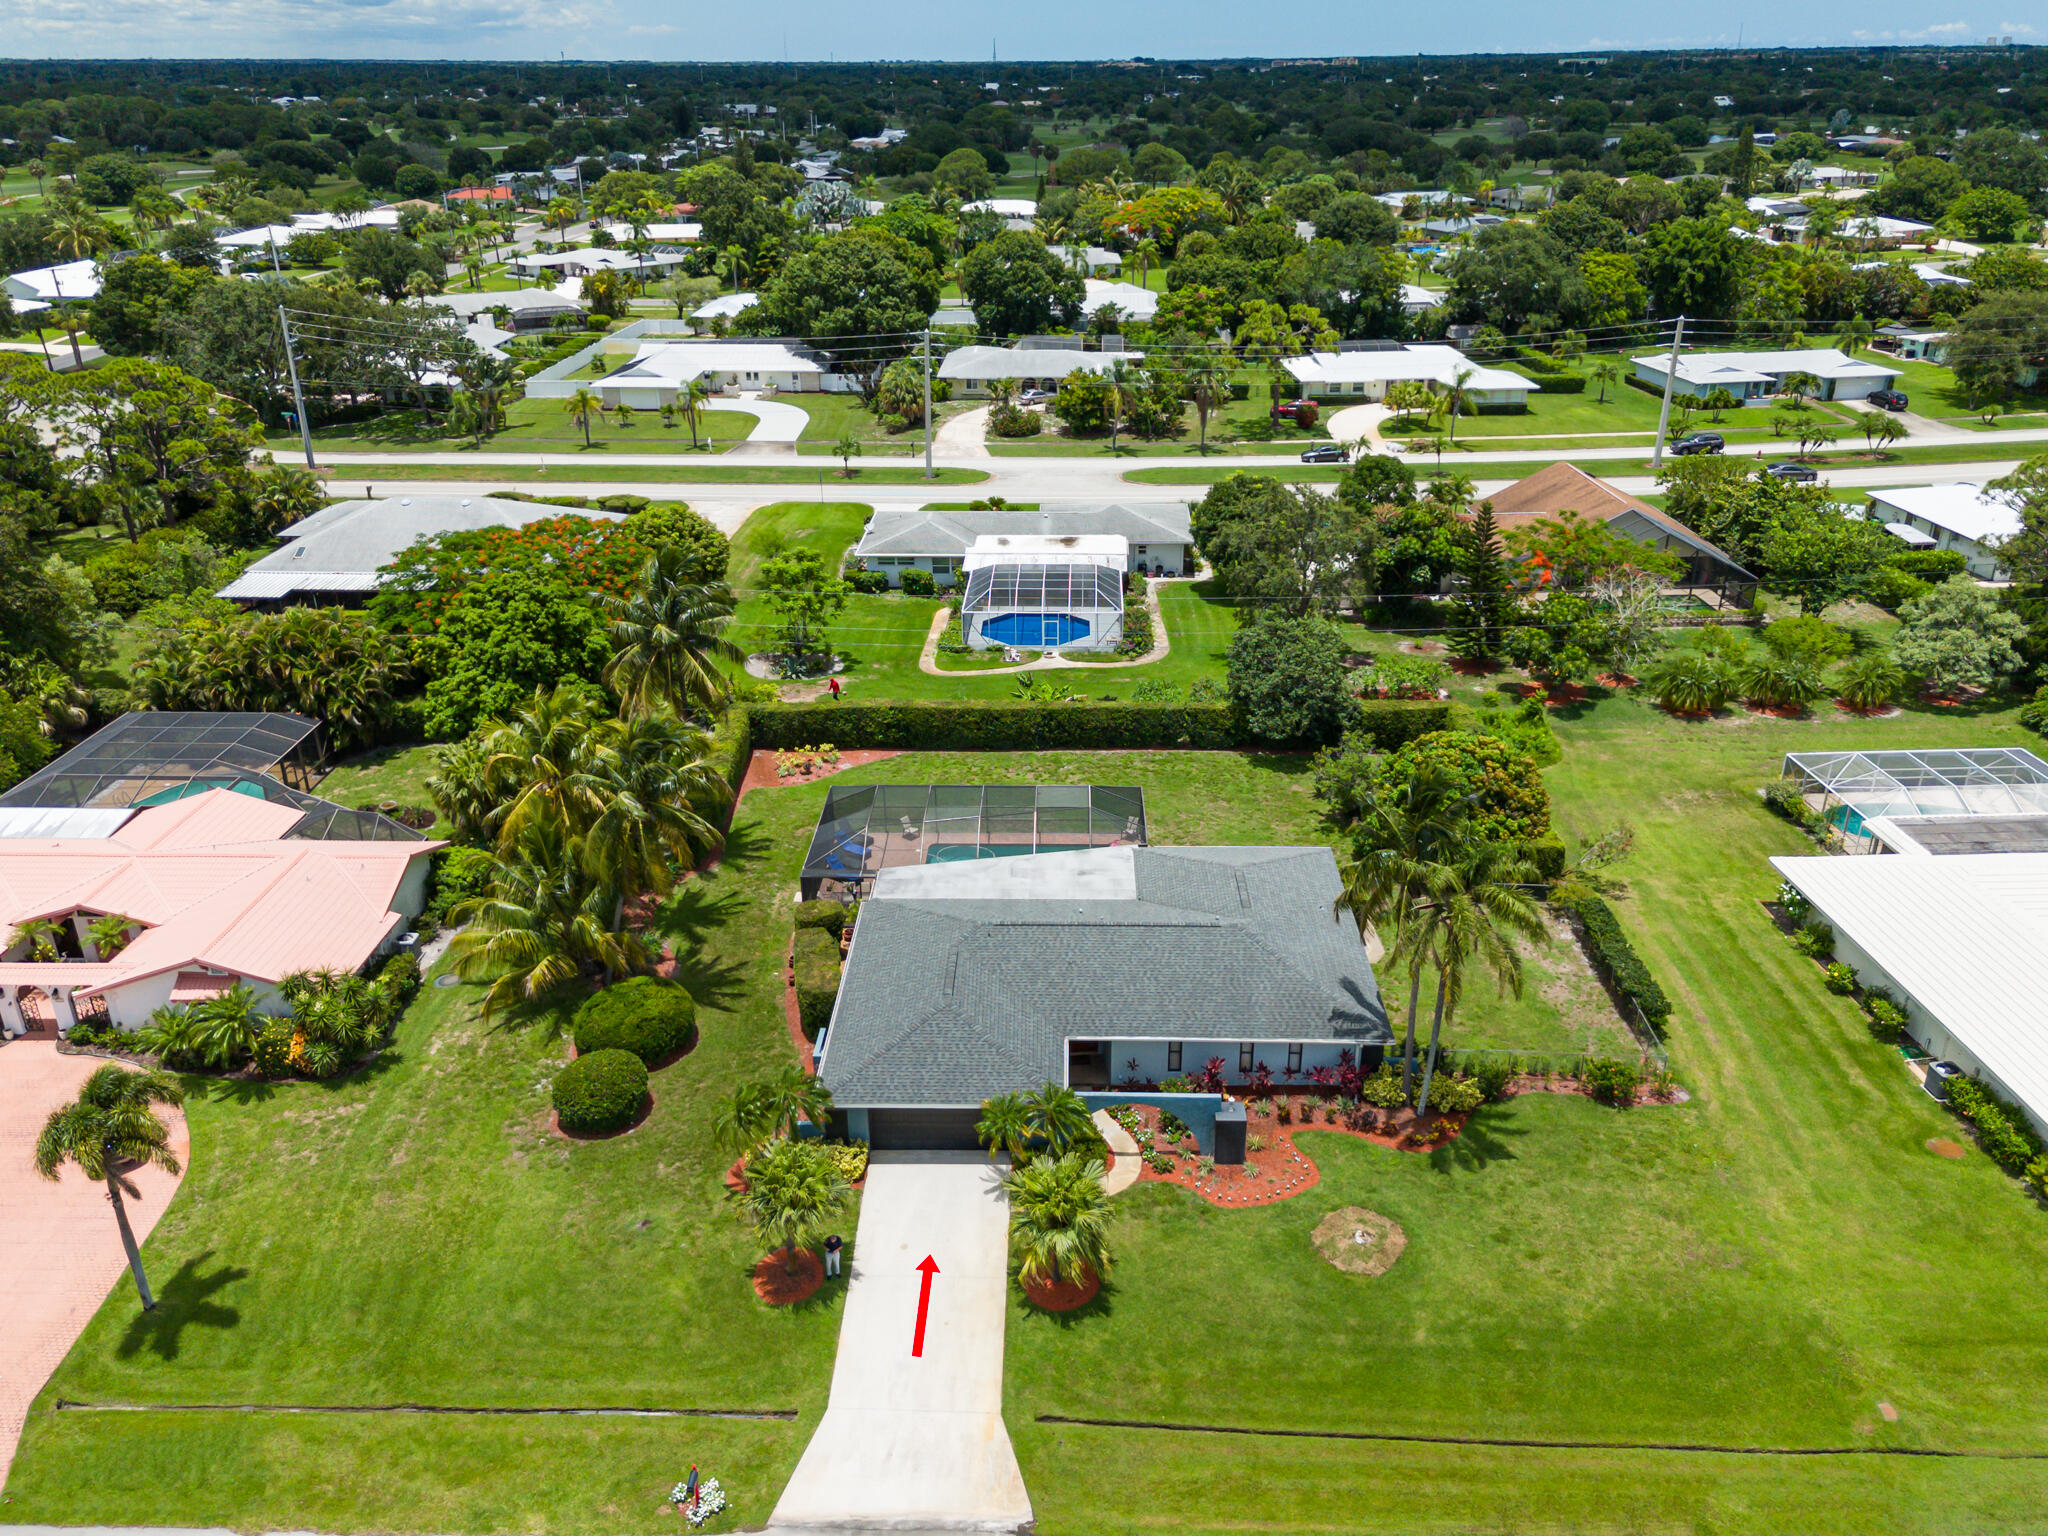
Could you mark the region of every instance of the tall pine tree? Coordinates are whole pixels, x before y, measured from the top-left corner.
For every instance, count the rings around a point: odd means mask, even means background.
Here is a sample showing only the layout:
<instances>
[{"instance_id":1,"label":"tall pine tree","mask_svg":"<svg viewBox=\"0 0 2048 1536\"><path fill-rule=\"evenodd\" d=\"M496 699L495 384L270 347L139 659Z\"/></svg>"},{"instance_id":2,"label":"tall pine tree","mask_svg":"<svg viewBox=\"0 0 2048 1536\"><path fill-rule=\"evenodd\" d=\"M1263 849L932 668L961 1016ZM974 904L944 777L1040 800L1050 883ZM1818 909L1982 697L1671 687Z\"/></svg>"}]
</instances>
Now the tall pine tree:
<instances>
[{"instance_id":1,"label":"tall pine tree","mask_svg":"<svg viewBox=\"0 0 2048 1536\"><path fill-rule=\"evenodd\" d=\"M1513 606L1509 574L1499 541L1491 500L1480 502L1462 532L1456 565L1459 581L1453 604L1455 622L1450 638L1451 650L1462 659L1474 661L1499 655Z\"/></svg>"}]
</instances>

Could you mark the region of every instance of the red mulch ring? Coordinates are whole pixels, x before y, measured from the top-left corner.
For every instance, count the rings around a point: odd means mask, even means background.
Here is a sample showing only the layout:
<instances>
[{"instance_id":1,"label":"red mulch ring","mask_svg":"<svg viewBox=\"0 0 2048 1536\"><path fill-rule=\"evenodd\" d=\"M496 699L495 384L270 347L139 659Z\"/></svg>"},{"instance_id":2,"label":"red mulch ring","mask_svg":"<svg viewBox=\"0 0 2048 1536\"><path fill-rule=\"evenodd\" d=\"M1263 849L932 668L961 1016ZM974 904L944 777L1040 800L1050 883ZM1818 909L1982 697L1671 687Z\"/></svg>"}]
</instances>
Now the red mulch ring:
<instances>
[{"instance_id":1,"label":"red mulch ring","mask_svg":"<svg viewBox=\"0 0 2048 1536\"><path fill-rule=\"evenodd\" d=\"M1042 1310L1054 1312L1067 1312L1076 1310L1094 1299L1101 1289L1100 1277L1090 1270L1081 1281L1065 1280L1055 1283L1035 1284L1025 1283L1022 1287L1027 1300Z\"/></svg>"},{"instance_id":2,"label":"red mulch ring","mask_svg":"<svg viewBox=\"0 0 2048 1536\"><path fill-rule=\"evenodd\" d=\"M807 1299L819 1290L825 1280L821 1260L813 1252L803 1251L797 1255L798 1262L794 1274L788 1269L780 1252L765 1255L753 1268L752 1281L756 1296L771 1305L790 1305Z\"/></svg>"},{"instance_id":3,"label":"red mulch ring","mask_svg":"<svg viewBox=\"0 0 2048 1536\"><path fill-rule=\"evenodd\" d=\"M1635 686L1639 680L1629 673L1600 673L1595 681L1604 686L1611 688L1625 688Z\"/></svg>"},{"instance_id":4,"label":"red mulch ring","mask_svg":"<svg viewBox=\"0 0 2048 1536\"><path fill-rule=\"evenodd\" d=\"M1965 1148L1953 1140L1938 1137L1929 1139L1925 1144L1928 1150L1938 1156L1952 1160L1962 1158L1965 1154Z\"/></svg>"},{"instance_id":5,"label":"red mulch ring","mask_svg":"<svg viewBox=\"0 0 2048 1536\"><path fill-rule=\"evenodd\" d=\"M1859 719L1871 720L1895 717L1904 713L1898 706L1890 705L1867 708L1857 706L1843 699L1837 698L1833 702L1836 709Z\"/></svg>"},{"instance_id":6,"label":"red mulch ring","mask_svg":"<svg viewBox=\"0 0 2048 1536\"><path fill-rule=\"evenodd\" d=\"M806 1074L816 1075L814 1044L802 1027L800 1009L794 985L793 959L794 939L793 933L784 965L785 983L783 998L783 1014L792 1045Z\"/></svg>"},{"instance_id":7,"label":"red mulch ring","mask_svg":"<svg viewBox=\"0 0 2048 1536\"><path fill-rule=\"evenodd\" d=\"M1589 692L1584 685L1573 683L1559 683L1551 686L1532 680L1520 684L1520 693L1523 698L1544 696L1548 708L1566 707L1584 703L1589 697Z\"/></svg>"},{"instance_id":8,"label":"red mulch ring","mask_svg":"<svg viewBox=\"0 0 2048 1536\"><path fill-rule=\"evenodd\" d=\"M1471 677L1487 676L1501 670L1500 663L1493 658L1452 658L1447 663L1451 671L1460 676Z\"/></svg>"},{"instance_id":9,"label":"red mulch ring","mask_svg":"<svg viewBox=\"0 0 2048 1536\"><path fill-rule=\"evenodd\" d=\"M1796 706L1790 705L1771 706L1746 703L1743 707L1749 714L1782 720L1798 720L1808 718L1809 714L1808 707L1801 705Z\"/></svg>"},{"instance_id":10,"label":"red mulch ring","mask_svg":"<svg viewBox=\"0 0 2048 1536\"><path fill-rule=\"evenodd\" d=\"M550 1115L550 1124L555 1134L569 1140L583 1142L610 1140L631 1134L646 1122L654 1106L655 1096L650 1088L643 1102L640 1112L630 1124L615 1130L600 1132L585 1132L568 1130L561 1126L558 1116L551 1110Z\"/></svg>"}]
</instances>

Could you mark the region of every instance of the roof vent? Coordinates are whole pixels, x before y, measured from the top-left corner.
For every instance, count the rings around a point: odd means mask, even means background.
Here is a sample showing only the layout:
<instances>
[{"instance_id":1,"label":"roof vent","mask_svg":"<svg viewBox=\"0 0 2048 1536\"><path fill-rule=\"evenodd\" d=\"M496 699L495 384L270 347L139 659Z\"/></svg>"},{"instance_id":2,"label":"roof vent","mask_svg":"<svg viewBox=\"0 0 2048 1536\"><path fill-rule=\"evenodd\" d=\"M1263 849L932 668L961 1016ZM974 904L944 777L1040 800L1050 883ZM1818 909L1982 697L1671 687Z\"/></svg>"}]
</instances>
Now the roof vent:
<instances>
[{"instance_id":1,"label":"roof vent","mask_svg":"<svg viewBox=\"0 0 2048 1536\"><path fill-rule=\"evenodd\" d=\"M411 498L401 498L400 505L404 507L409 507L412 503Z\"/></svg>"}]
</instances>

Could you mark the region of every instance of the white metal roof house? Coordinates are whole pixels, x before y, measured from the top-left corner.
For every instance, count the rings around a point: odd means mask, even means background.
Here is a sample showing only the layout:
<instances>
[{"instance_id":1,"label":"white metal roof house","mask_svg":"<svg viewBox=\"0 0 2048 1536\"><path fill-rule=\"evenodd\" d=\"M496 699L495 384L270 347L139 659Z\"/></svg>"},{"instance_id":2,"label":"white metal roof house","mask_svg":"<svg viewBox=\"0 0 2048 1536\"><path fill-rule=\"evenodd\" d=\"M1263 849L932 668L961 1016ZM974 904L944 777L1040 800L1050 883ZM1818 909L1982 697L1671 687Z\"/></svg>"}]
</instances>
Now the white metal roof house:
<instances>
[{"instance_id":1,"label":"white metal roof house","mask_svg":"<svg viewBox=\"0 0 2048 1536\"><path fill-rule=\"evenodd\" d=\"M1007 508L983 510L878 509L870 518L861 537L848 554L870 570L888 574L892 586L900 586L904 569L922 569L949 581L978 539L1002 535L1021 537L1114 537L1125 541L1128 569L1172 576L1191 574L1195 568L1188 502L1168 502L1141 506L1116 504L1043 503L1037 510Z\"/></svg>"},{"instance_id":2,"label":"white metal roof house","mask_svg":"<svg viewBox=\"0 0 2048 1536\"><path fill-rule=\"evenodd\" d=\"M1955 550L1963 555L1968 573L1982 580L2009 580L2009 572L1998 562L1998 544L2022 530L2017 497L1970 482L1958 483L1871 491L1872 509L1894 533L1919 547ZM1901 527L1924 538L1925 542L1900 532Z\"/></svg>"},{"instance_id":3,"label":"white metal roof house","mask_svg":"<svg viewBox=\"0 0 2048 1536\"><path fill-rule=\"evenodd\" d=\"M642 277L660 275L679 270L691 259L688 252L653 248L643 254L622 248L583 247L551 253L529 252L512 257L507 264L507 270L517 275L530 277L544 275L586 276L599 271L619 271Z\"/></svg>"},{"instance_id":4,"label":"white metal roof house","mask_svg":"<svg viewBox=\"0 0 2048 1536\"><path fill-rule=\"evenodd\" d=\"M564 515L566 509L546 503L448 495L410 495L402 497L339 501L279 531L280 547L249 566L236 580L218 592L218 597L252 606L279 606L299 602L361 603L384 581L380 570L418 540L453 532L517 526ZM592 510L573 514L599 521L619 521L620 514Z\"/></svg>"},{"instance_id":5,"label":"white metal roof house","mask_svg":"<svg viewBox=\"0 0 2048 1536\"><path fill-rule=\"evenodd\" d=\"M1091 277L1084 280L1083 315L1092 315L1104 305L1114 305L1126 320L1151 320L1156 314L1161 296L1155 291L1131 282L1103 280Z\"/></svg>"},{"instance_id":6,"label":"white metal roof house","mask_svg":"<svg viewBox=\"0 0 2048 1536\"><path fill-rule=\"evenodd\" d=\"M1783 392L1784 380L1794 373L1808 373L1820 382L1820 399L1853 401L1888 387L1900 372L1868 357L1851 357L1836 348L1778 351L1681 353L1672 392L1702 398L1720 388L1741 400L1760 399ZM1667 352L1632 358L1636 378L1661 393L1670 367Z\"/></svg>"},{"instance_id":7,"label":"white metal roof house","mask_svg":"<svg viewBox=\"0 0 2048 1536\"><path fill-rule=\"evenodd\" d=\"M779 342L680 339L644 343L633 359L592 386L608 408L654 409L676 403L679 391L692 380L702 379L715 390L818 392L825 371L818 362Z\"/></svg>"},{"instance_id":8,"label":"white metal roof house","mask_svg":"<svg viewBox=\"0 0 2048 1536\"><path fill-rule=\"evenodd\" d=\"M945 355L936 372L968 394L985 392L990 383L1003 379L1054 385L1075 371L1108 372L1119 360L1135 364L1142 361L1143 353L1132 351L1092 351L1079 348L966 346Z\"/></svg>"},{"instance_id":9,"label":"white metal roof house","mask_svg":"<svg viewBox=\"0 0 2048 1536\"><path fill-rule=\"evenodd\" d=\"M750 291L719 295L690 311L692 320L707 323L718 318L733 319L758 302L758 294Z\"/></svg>"},{"instance_id":10,"label":"white metal roof house","mask_svg":"<svg viewBox=\"0 0 2048 1536\"><path fill-rule=\"evenodd\" d=\"M962 213L983 211L993 213L1000 217L1008 230L1028 230L1033 227L1037 212L1037 202L1027 198L1002 198L998 197L978 200L962 204Z\"/></svg>"},{"instance_id":11,"label":"white metal roof house","mask_svg":"<svg viewBox=\"0 0 2048 1536\"><path fill-rule=\"evenodd\" d=\"M1130 557L1126 540L1112 535L985 535L975 539L964 556L961 613L964 642L972 648L1018 647L1034 650L1112 650L1123 640L1124 579Z\"/></svg>"},{"instance_id":12,"label":"white metal roof house","mask_svg":"<svg viewBox=\"0 0 2048 1536\"><path fill-rule=\"evenodd\" d=\"M1383 399L1389 383L1422 382L1443 389L1464 377L1470 403L1479 408L1510 409L1526 407L1528 395L1541 387L1524 375L1479 365L1453 347L1437 344L1419 344L1392 348L1323 352L1283 360L1282 365L1295 379L1303 394L1312 398L1362 401Z\"/></svg>"},{"instance_id":13,"label":"white metal roof house","mask_svg":"<svg viewBox=\"0 0 2048 1536\"><path fill-rule=\"evenodd\" d=\"M1404 282L1401 286L1401 304L1405 313L1412 316L1424 313L1440 304L1444 298L1443 294L1417 284Z\"/></svg>"},{"instance_id":14,"label":"white metal roof house","mask_svg":"<svg viewBox=\"0 0 2048 1536\"><path fill-rule=\"evenodd\" d=\"M47 304L88 300L97 296L100 285L98 262L92 258L14 273L0 280L0 284L10 298Z\"/></svg>"},{"instance_id":15,"label":"white metal roof house","mask_svg":"<svg viewBox=\"0 0 2048 1536\"><path fill-rule=\"evenodd\" d=\"M1091 275L1104 271L1117 272L1121 270L1123 258L1119 253L1099 246L1068 245L1060 248L1059 254L1066 263L1079 269L1086 275Z\"/></svg>"}]
</instances>

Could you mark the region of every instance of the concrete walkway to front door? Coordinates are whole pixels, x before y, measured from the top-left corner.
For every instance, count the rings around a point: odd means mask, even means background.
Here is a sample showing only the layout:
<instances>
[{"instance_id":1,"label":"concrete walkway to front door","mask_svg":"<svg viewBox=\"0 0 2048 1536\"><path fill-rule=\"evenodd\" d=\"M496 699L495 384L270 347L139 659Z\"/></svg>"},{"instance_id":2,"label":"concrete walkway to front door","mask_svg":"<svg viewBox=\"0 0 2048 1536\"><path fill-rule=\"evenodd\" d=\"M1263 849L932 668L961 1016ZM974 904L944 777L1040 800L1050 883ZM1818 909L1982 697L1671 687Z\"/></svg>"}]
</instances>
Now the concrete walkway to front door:
<instances>
[{"instance_id":1,"label":"concrete walkway to front door","mask_svg":"<svg viewBox=\"0 0 2048 1536\"><path fill-rule=\"evenodd\" d=\"M825 1414L774 1511L769 1530L789 1528L1010 1531L1032 1519L1031 1507L1001 1414L1008 1271L1008 1209L991 1162L976 1153L879 1153L873 1155L864 1189L831 1391ZM910 1355L922 1278L918 1265L929 1255L936 1262L922 1358Z\"/></svg>"}]
</instances>

